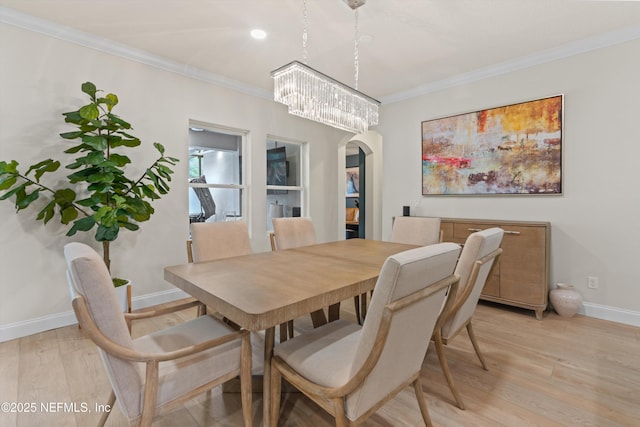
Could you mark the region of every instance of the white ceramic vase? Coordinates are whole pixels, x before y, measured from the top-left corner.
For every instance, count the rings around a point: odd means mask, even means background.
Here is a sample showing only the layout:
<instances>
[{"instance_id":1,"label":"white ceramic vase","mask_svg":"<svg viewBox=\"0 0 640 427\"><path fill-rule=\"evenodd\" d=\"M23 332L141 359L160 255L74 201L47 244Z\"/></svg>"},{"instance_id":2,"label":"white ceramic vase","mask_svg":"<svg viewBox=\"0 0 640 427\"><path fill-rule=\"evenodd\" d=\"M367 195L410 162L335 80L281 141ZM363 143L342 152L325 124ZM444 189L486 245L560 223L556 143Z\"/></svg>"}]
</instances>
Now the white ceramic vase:
<instances>
[{"instance_id":1,"label":"white ceramic vase","mask_svg":"<svg viewBox=\"0 0 640 427\"><path fill-rule=\"evenodd\" d=\"M561 316L566 317L571 317L575 315L581 307L583 299L580 293L575 289L573 285L558 283L556 289L551 289L549 297L554 310Z\"/></svg>"}]
</instances>

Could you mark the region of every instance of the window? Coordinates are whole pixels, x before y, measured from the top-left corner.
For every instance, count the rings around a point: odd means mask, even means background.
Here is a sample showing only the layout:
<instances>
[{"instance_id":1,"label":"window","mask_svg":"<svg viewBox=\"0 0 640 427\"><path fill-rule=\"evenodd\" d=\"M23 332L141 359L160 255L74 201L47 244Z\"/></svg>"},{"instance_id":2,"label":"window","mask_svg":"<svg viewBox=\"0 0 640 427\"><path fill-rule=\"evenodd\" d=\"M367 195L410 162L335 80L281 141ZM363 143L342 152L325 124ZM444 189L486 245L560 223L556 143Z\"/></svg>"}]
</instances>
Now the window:
<instances>
[{"instance_id":1,"label":"window","mask_svg":"<svg viewBox=\"0 0 640 427\"><path fill-rule=\"evenodd\" d=\"M204 222L236 220L247 216L245 186L243 180L243 156L245 141L245 134L239 131L235 132L196 122L190 120L189 137L189 222Z\"/></svg>"},{"instance_id":2,"label":"window","mask_svg":"<svg viewBox=\"0 0 640 427\"><path fill-rule=\"evenodd\" d=\"M267 140L266 165L267 174L266 179L267 187L267 229L272 231L272 217L288 217L303 216L306 211L307 186L306 181L308 163L305 143L286 141L279 138L271 137Z\"/></svg>"}]
</instances>

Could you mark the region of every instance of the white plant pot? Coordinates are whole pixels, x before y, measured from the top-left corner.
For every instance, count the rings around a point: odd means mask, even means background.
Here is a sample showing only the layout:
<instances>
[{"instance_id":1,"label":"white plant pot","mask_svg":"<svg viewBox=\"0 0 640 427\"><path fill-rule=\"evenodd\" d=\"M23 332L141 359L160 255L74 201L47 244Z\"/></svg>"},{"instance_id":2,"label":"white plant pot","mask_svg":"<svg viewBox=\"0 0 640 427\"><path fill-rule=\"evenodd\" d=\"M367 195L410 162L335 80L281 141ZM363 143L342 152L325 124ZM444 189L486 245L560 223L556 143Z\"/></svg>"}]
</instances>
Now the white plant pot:
<instances>
[{"instance_id":1,"label":"white plant pot","mask_svg":"<svg viewBox=\"0 0 640 427\"><path fill-rule=\"evenodd\" d=\"M124 285L115 288L117 298L121 308L123 312L131 312L131 282L129 282Z\"/></svg>"}]
</instances>

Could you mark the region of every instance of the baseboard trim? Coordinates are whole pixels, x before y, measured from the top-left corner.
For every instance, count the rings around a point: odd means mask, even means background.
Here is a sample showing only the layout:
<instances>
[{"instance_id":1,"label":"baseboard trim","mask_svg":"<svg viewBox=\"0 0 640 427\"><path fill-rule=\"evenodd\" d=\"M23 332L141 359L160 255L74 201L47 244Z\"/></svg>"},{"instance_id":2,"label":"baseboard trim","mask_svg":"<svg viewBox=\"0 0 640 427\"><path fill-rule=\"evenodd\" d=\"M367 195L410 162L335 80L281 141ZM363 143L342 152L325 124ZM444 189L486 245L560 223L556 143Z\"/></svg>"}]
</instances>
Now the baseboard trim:
<instances>
[{"instance_id":1,"label":"baseboard trim","mask_svg":"<svg viewBox=\"0 0 640 427\"><path fill-rule=\"evenodd\" d=\"M73 312L69 311L0 326L0 342L4 342L78 323ZM586 316L633 326L640 327L640 312L585 302L578 313ZM134 309L139 309L180 299L190 297L183 290L173 289L140 296L134 297L132 303Z\"/></svg>"},{"instance_id":2,"label":"baseboard trim","mask_svg":"<svg viewBox=\"0 0 640 427\"><path fill-rule=\"evenodd\" d=\"M4 342L58 328L76 324L77 320L72 310L67 312L59 313L0 326L0 342ZM183 291L178 289L171 289L173 290L162 291L132 298L132 303L133 309L139 309L159 304L170 302L189 297L189 295Z\"/></svg>"},{"instance_id":3,"label":"baseboard trim","mask_svg":"<svg viewBox=\"0 0 640 427\"><path fill-rule=\"evenodd\" d=\"M640 312L607 306L585 302L578 313L586 316L615 322L633 326L640 327Z\"/></svg>"}]
</instances>

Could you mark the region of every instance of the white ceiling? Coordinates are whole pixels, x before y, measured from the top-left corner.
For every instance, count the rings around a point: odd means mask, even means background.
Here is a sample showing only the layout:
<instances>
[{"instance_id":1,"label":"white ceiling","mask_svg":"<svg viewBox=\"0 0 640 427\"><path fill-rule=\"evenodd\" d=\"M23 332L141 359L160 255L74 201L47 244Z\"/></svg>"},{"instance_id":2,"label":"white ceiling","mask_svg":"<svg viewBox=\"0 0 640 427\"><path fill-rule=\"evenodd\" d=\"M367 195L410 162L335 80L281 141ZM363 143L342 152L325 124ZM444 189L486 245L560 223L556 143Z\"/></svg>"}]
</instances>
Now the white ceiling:
<instances>
[{"instance_id":1,"label":"white ceiling","mask_svg":"<svg viewBox=\"0 0 640 427\"><path fill-rule=\"evenodd\" d=\"M358 89L384 102L396 100L441 85L524 66L640 37L640 1L518 0L369 0L359 11L360 46L359 51L360 75ZM295 59L302 60L303 4L300 0L0 0L0 20L15 25L15 15L25 14L80 31L169 60L184 67L214 74L224 80L265 91L272 91L270 71ZM308 65L350 85L354 84L354 12L341 0L308 0ZM267 39L260 41L251 39L249 30L259 27L267 32Z\"/></svg>"}]
</instances>

